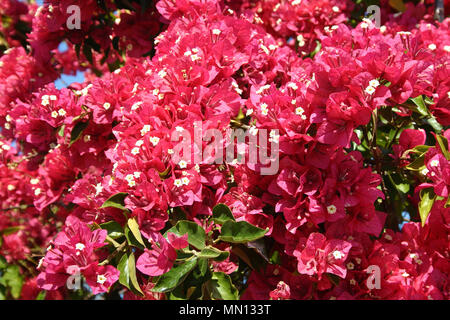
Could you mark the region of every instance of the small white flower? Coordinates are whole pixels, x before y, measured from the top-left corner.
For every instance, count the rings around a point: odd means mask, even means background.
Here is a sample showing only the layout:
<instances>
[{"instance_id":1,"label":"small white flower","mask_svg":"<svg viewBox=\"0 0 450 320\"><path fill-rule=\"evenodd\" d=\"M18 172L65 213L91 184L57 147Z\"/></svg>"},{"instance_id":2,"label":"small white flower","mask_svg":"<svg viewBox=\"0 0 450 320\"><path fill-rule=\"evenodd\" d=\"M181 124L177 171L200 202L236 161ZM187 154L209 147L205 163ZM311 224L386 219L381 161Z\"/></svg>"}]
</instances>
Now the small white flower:
<instances>
[{"instance_id":1,"label":"small white flower","mask_svg":"<svg viewBox=\"0 0 450 320\"><path fill-rule=\"evenodd\" d=\"M195 54L194 54L192 55L191 56L191 60L194 62L198 60L201 60L201 57L199 55Z\"/></svg>"},{"instance_id":2,"label":"small white flower","mask_svg":"<svg viewBox=\"0 0 450 320\"><path fill-rule=\"evenodd\" d=\"M167 153L171 155L174 154L174 150L173 149L169 149L168 148Z\"/></svg>"},{"instance_id":3,"label":"small white flower","mask_svg":"<svg viewBox=\"0 0 450 320\"><path fill-rule=\"evenodd\" d=\"M137 102L132 105L131 110L135 111L136 110L144 103L141 101L139 102Z\"/></svg>"},{"instance_id":4,"label":"small white flower","mask_svg":"<svg viewBox=\"0 0 450 320\"><path fill-rule=\"evenodd\" d=\"M141 147L144 143L144 140L139 140L138 141L137 140L135 144L137 147Z\"/></svg>"},{"instance_id":5,"label":"small white flower","mask_svg":"<svg viewBox=\"0 0 450 320\"><path fill-rule=\"evenodd\" d=\"M75 246L76 250L81 251L83 251L85 249L85 245L82 243L77 243Z\"/></svg>"},{"instance_id":6,"label":"small white flower","mask_svg":"<svg viewBox=\"0 0 450 320\"><path fill-rule=\"evenodd\" d=\"M181 187L183 184L182 180L180 179L175 179L174 181L174 185L177 187Z\"/></svg>"},{"instance_id":7,"label":"small white flower","mask_svg":"<svg viewBox=\"0 0 450 320\"><path fill-rule=\"evenodd\" d=\"M141 136L143 136L151 130L151 126L149 125L144 125L140 132L141 134Z\"/></svg>"},{"instance_id":8,"label":"small white flower","mask_svg":"<svg viewBox=\"0 0 450 320\"><path fill-rule=\"evenodd\" d=\"M444 47L444 51L449 52L450 52L450 45L445 45Z\"/></svg>"},{"instance_id":9,"label":"small white flower","mask_svg":"<svg viewBox=\"0 0 450 320\"><path fill-rule=\"evenodd\" d=\"M165 70L162 70L158 72L159 77L163 78L166 77L167 73Z\"/></svg>"},{"instance_id":10,"label":"small white flower","mask_svg":"<svg viewBox=\"0 0 450 320\"><path fill-rule=\"evenodd\" d=\"M268 113L268 105L266 103L262 103L260 106L261 110L261 112L263 115L267 115Z\"/></svg>"},{"instance_id":11,"label":"small white flower","mask_svg":"<svg viewBox=\"0 0 450 320\"><path fill-rule=\"evenodd\" d=\"M375 88L369 85L365 90L366 93L370 95L371 95L376 91Z\"/></svg>"},{"instance_id":12,"label":"small white flower","mask_svg":"<svg viewBox=\"0 0 450 320\"><path fill-rule=\"evenodd\" d=\"M246 114L246 116L248 116L252 114L253 113L253 109L249 108L251 109L247 109Z\"/></svg>"},{"instance_id":13,"label":"small white flower","mask_svg":"<svg viewBox=\"0 0 450 320\"><path fill-rule=\"evenodd\" d=\"M134 171L136 172L133 172L133 175L135 178L139 178L141 176L141 172L138 171Z\"/></svg>"},{"instance_id":14,"label":"small white flower","mask_svg":"<svg viewBox=\"0 0 450 320\"><path fill-rule=\"evenodd\" d=\"M108 110L111 106L111 104L107 102L106 102L103 104L103 108L106 110Z\"/></svg>"},{"instance_id":15,"label":"small white flower","mask_svg":"<svg viewBox=\"0 0 450 320\"><path fill-rule=\"evenodd\" d=\"M212 33L215 35L220 35L221 34L221 30L216 28L212 30Z\"/></svg>"},{"instance_id":16,"label":"small white flower","mask_svg":"<svg viewBox=\"0 0 450 320\"><path fill-rule=\"evenodd\" d=\"M425 176L429 173L429 170L426 168L425 168L421 170L421 174Z\"/></svg>"},{"instance_id":17,"label":"small white flower","mask_svg":"<svg viewBox=\"0 0 450 320\"><path fill-rule=\"evenodd\" d=\"M255 126L251 126L249 129L249 133L254 136L256 136L258 134L258 130Z\"/></svg>"},{"instance_id":18,"label":"small white flower","mask_svg":"<svg viewBox=\"0 0 450 320\"><path fill-rule=\"evenodd\" d=\"M406 271L402 273L402 277L405 277L406 278L410 276Z\"/></svg>"},{"instance_id":19,"label":"small white flower","mask_svg":"<svg viewBox=\"0 0 450 320\"><path fill-rule=\"evenodd\" d=\"M30 184L35 185L39 183L39 179L38 178L34 178L30 180Z\"/></svg>"},{"instance_id":20,"label":"small white flower","mask_svg":"<svg viewBox=\"0 0 450 320\"><path fill-rule=\"evenodd\" d=\"M41 190L42 189L39 188L35 189L34 194L35 196L39 196L41 194Z\"/></svg>"},{"instance_id":21,"label":"small white flower","mask_svg":"<svg viewBox=\"0 0 450 320\"><path fill-rule=\"evenodd\" d=\"M185 160L181 160L178 164L178 166L182 169L186 168L187 166L187 162Z\"/></svg>"},{"instance_id":22,"label":"small white flower","mask_svg":"<svg viewBox=\"0 0 450 320\"><path fill-rule=\"evenodd\" d=\"M159 137L150 137L150 139L149 139L153 146L155 146L159 143L160 139Z\"/></svg>"},{"instance_id":23,"label":"small white flower","mask_svg":"<svg viewBox=\"0 0 450 320\"><path fill-rule=\"evenodd\" d=\"M7 186L8 191L12 191L15 190L15 186L10 184L10 185Z\"/></svg>"},{"instance_id":24,"label":"small white flower","mask_svg":"<svg viewBox=\"0 0 450 320\"><path fill-rule=\"evenodd\" d=\"M49 97L48 95L43 95L45 96L42 96L41 100L41 104L44 106L46 106L50 104Z\"/></svg>"},{"instance_id":25,"label":"small white flower","mask_svg":"<svg viewBox=\"0 0 450 320\"><path fill-rule=\"evenodd\" d=\"M59 108L58 113L60 116L65 116L66 115L66 111L64 109L60 109Z\"/></svg>"},{"instance_id":26,"label":"small white flower","mask_svg":"<svg viewBox=\"0 0 450 320\"><path fill-rule=\"evenodd\" d=\"M53 118L57 118L58 116L58 112L57 111L53 111L51 114L52 119Z\"/></svg>"},{"instance_id":27,"label":"small white flower","mask_svg":"<svg viewBox=\"0 0 450 320\"><path fill-rule=\"evenodd\" d=\"M299 44L300 47L303 47L305 44L305 40L303 36L303 34L302 36L301 34L297 36L297 40Z\"/></svg>"},{"instance_id":28,"label":"small white flower","mask_svg":"<svg viewBox=\"0 0 450 320\"><path fill-rule=\"evenodd\" d=\"M94 187L96 191L95 196L97 196L103 191L103 187L101 183L97 183L99 184L95 185L95 187Z\"/></svg>"},{"instance_id":29,"label":"small white flower","mask_svg":"<svg viewBox=\"0 0 450 320\"><path fill-rule=\"evenodd\" d=\"M184 128L179 126L175 126L177 127L175 128L177 132L183 132L184 130Z\"/></svg>"},{"instance_id":30,"label":"small white flower","mask_svg":"<svg viewBox=\"0 0 450 320\"><path fill-rule=\"evenodd\" d=\"M50 95L49 98L51 101L56 101L57 99L58 98L54 95Z\"/></svg>"},{"instance_id":31,"label":"small white flower","mask_svg":"<svg viewBox=\"0 0 450 320\"><path fill-rule=\"evenodd\" d=\"M332 252L334 258L337 259L341 259L345 256L344 255L341 251L337 250L335 250L334 252L333 250L333 254Z\"/></svg>"},{"instance_id":32,"label":"small white flower","mask_svg":"<svg viewBox=\"0 0 450 320\"><path fill-rule=\"evenodd\" d=\"M289 82L287 85L288 87L294 90L297 90L298 88L298 86L293 82Z\"/></svg>"},{"instance_id":33,"label":"small white flower","mask_svg":"<svg viewBox=\"0 0 450 320\"><path fill-rule=\"evenodd\" d=\"M272 130L271 130L269 134L270 138L269 139L270 142L278 143L279 141L279 137L280 137L278 133L276 132L278 131Z\"/></svg>"},{"instance_id":34,"label":"small white flower","mask_svg":"<svg viewBox=\"0 0 450 320\"><path fill-rule=\"evenodd\" d=\"M340 12L340 10L338 6L333 6L332 9L332 11L336 13Z\"/></svg>"},{"instance_id":35,"label":"small white flower","mask_svg":"<svg viewBox=\"0 0 450 320\"><path fill-rule=\"evenodd\" d=\"M183 177L181 180L184 185L188 185L190 181L187 177Z\"/></svg>"},{"instance_id":36,"label":"small white flower","mask_svg":"<svg viewBox=\"0 0 450 320\"><path fill-rule=\"evenodd\" d=\"M295 110L295 114L298 115L303 115L304 111L305 110L301 107L297 107Z\"/></svg>"},{"instance_id":37,"label":"small white flower","mask_svg":"<svg viewBox=\"0 0 450 320\"><path fill-rule=\"evenodd\" d=\"M439 161L437 160L433 160L430 162L430 166L432 167L436 167L439 166Z\"/></svg>"},{"instance_id":38,"label":"small white flower","mask_svg":"<svg viewBox=\"0 0 450 320\"><path fill-rule=\"evenodd\" d=\"M331 205L327 206L327 212L330 214L335 214L337 210L336 206L334 205Z\"/></svg>"},{"instance_id":39,"label":"small white flower","mask_svg":"<svg viewBox=\"0 0 450 320\"><path fill-rule=\"evenodd\" d=\"M97 283L101 284L103 285L107 280L106 276L104 275L98 275L97 278Z\"/></svg>"},{"instance_id":40,"label":"small white flower","mask_svg":"<svg viewBox=\"0 0 450 320\"><path fill-rule=\"evenodd\" d=\"M374 79L369 82L369 86L376 88L380 85L379 81L376 79Z\"/></svg>"},{"instance_id":41,"label":"small white flower","mask_svg":"<svg viewBox=\"0 0 450 320\"><path fill-rule=\"evenodd\" d=\"M436 50L437 46L433 43L432 42L429 46L428 44L428 49L432 50L432 51Z\"/></svg>"},{"instance_id":42,"label":"small white flower","mask_svg":"<svg viewBox=\"0 0 450 320\"><path fill-rule=\"evenodd\" d=\"M140 148L138 147L134 147L131 151L132 154L135 155L139 154L140 152Z\"/></svg>"}]
</instances>

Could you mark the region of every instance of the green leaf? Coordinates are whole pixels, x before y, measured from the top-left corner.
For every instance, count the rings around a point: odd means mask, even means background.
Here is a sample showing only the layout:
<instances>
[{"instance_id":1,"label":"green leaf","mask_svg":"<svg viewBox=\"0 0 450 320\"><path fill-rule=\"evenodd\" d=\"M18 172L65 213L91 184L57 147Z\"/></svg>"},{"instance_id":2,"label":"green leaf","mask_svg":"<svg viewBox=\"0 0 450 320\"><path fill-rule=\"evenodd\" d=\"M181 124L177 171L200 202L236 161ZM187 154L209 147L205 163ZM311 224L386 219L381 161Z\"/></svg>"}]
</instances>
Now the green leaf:
<instances>
[{"instance_id":1,"label":"green leaf","mask_svg":"<svg viewBox=\"0 0 450 320\"><path fill-rule=\"evenodd\" d=\"M118 269L120 272L119 279L119 283L123 284L126 287L131 290L135 293L139 294L142 296L144 295L139 285L137 280L135 262L135 258L133 253L129 254L125 253L122 257L118 265Z\"/></svg>"},{"instance_id":2,"label":"green leaf","mask_svg":"<svg viewBox=\"0 0 450 320\"><path fill-rule=\"evenodd\" d=\"M433 127L433 129L437 132L441 132L443 128L442 126L437 120L434 116L433 116L428 119L427 120L428 124Z\"/></svg>"},{"instance_id":3,"label":"green leaf","mask_svg":"<svg viewBox=\"0 0 450 320\"><path fill-rule=\"evenodd\" d=\"M211 293L211 298L217 300L239 300L239 293L233 284L230 277L226 274L222 272L214 272L210 281Z\"/></svg>"},{"instance_id":4,"label":"green leaf","mask_svg":"<svg viewBox=\"0 0 450 320\"><path fill-rule=\"evenodd\" d=\"M43 290L37 295L37 296L35 300L45 300L46 294L47 292Z\"/></svg>"},{"instance_id":5,"label":"green leaf","mask_svg":"<svg viewBox=\"0 0 450 320\"><path fill-rule=\"evenodd\" d=\"M12 265L8 266L1 278L1 283L5 286L10 288L10 292L12 296L14 299L18 299L20 296L22 288L23 282L23 277L20 273L20 269L19 266L15 265Z\"/></svg>"},{"instance_id":6,"label":"green leaf","mask_svg":"<svg viewBox=\"0 0 450 320\"><path fill-rule=\"evenodd\" d=\"M11 226L13 227L9 227L2 230L0 230L0 235L4 235L5 236L15 233L20 230L24 228L23 226Z\"/></svg>"},{"instance_id":7,"label":"green leaf","mask_svg":"<svg viewBox=\"0 0 450 320\"><path fill-rule=\"evenodd\" d=\"M449 195L446 202L444 206L446 208L450 207L450 195Z\"/></svg>"},{"instance_id":8,"label":"green leaf","mask_svg":"<svg viewBox=\"0 0 450 320\"><path fill-rule=\"evenodd\" d=\"M121 192L113 195L105 201L101 207L101 208L105 208L112 207L117 208L123 210L128 210L125 208L124 201L125 197L129 194L127 193Z\"/></svg>"},{"instance_id":9,"label":"green leaf","mask_svg":"<svg viewBox=\"0 0 450 320\"><path fill-rule=\"evenodd\" d=\"M108 236L112 238L113 239L115 239L119 238L124 235L124 231L121 225L115 221L111 221L104 223L100 224L100 227L103 229L107 230L108 234Z\"/></svg>"},{"instance_id":10,"label":"green leaf","mask_svg":"<svg viewBox=\"0 0 450 320\"><path fill-rule=\"evenodd\" d=\"M424 145L417 145L419 146L415 146L413 149L409 149L416 153L421 153L419 154L427 152L431 147L432 146Z\"/></svg>"},{"instance_id":11,"label":"green leaf","mask_svg":"<svg viewBox=\"0 0 450 320\"><path fill-rule=\"evenodd\" d=\"M133 235L138 242L145 247L145 245L140 232L138 223L137 222L134 218L130 218L128 221L128 226Z\"/></svg>"},{"instance_id":12,"label":"green leaf","mask_svg":"<svg viewBox=\"0 0 450 320\"><path fill-rule=\"evenodd\" d=\"M418 171L422 170L425 166L424 160L425 158L425 154L422 154L422 155L415 159L413 162L406 166L406 169L414 171Z\"/></svg>"},{"instance_id":13,"label":"green leaf","mask_svg":"<svg viewBox=\"0 0 450 320\"><path fill-rule=\"evenodd\" d=\"M430 212L434 203L436 198L436 194L434 192L433 188L428 188L426 189L422 189L420 192L420 199L421 199L419 203L419 213L421 218L422 224L422 226L424 226Z\"/></svg>"},{"instance_id":14,"label":"green leaf","mask_svg":"<svg viewBox=\"0 0 450 320\"><path fill-rule=\"evenodd\" d=\"M396 188L399 191L405 194L409 192L410 190L410 184L408 181L404 181L401 176L401 175L394 172L387 172L387 174L391 182Z\"/></svg>"},{"instance_id":15,"label":"green leaf","mask_svg":"<svg viewBox=\"0 0 450 320\"><path fill-rule=\"evenodd\" d=\"M60 137L63 137L64 136L65 124L63 125L59 128L57 132Z\"/></svg>"},{"instance_id":16,"label":"green leaf","mask_svg":"<svg viewBox=\"0 0 450 320\"><path fill-rule=\"evenodd\" d=\"M6 268L8 264L7 265L6 259L2 256L0 256L0 270Z\"/></svg>"},{"instance_id":17,"label":"green leaf","mask_svg":"<svg viewBox=\"0 0 450 320\"><path fill-rule=\"evenodd\" d=\"M85 43L83 46L82 50L84 55L88 61L92 64L93 64L92 48L88 45Z\"/></svg>"},{"instance_id":18,"label":"green leaf","mask_svg":"<svg viewBox=\"0 0 450 320\"><path fill-rule=\"evenodd\" d=\"M69 146L70 146L75 142L81 137L82 133L86 128L88 126L88 122L84 122L80 121L74 127L71 132L71 136Z\"/></svg>"},{"instance_id":19,"label":"green leaf","mask_svg":"<svg viewBox=\"0 0 450 320\"><path fill-rule=\"evenodd\" d=\"M450 154L447 148L448 148L448 142L446 138L444 136L440 135L436 135L436 138L439 146L442 151L443 155L445 156L446 160L450 160Z\"/></svg>"},{"instance_id":20,"label":"green leaf","mask_svg":"<svg viewBox=\"0 0 450 320\"><path fill-rule=\"evenodd\" d=\"M270 263L272 264L276 264L280 265L281 263L281 259L279 251L274 251L271 257L270 258Z\"/></svg>"},{"instance_id":21,"label":"green leaf","mask_svg":"<svg viewBox=\"0 0 450 320\"><path fill-rule=\"evenodd\" d=\"M265 230L252 225L244 221L237 222L231 221L226 221L222 227L221 232L219 239L223 241L235 243L243 243L253 241L262 237L268 232L268 229Z\"/></svg>"},{"instance_id":22,"label":"green leaf","mask_svg":"<svg viewBox=\"0 0 450 320\"><path fill-rule=\"evenodd\" d=\"M178 223L167 231L164 236L166 237L169 232L173 233L178 237L188 234L188 240L189 244L190 244L196 248L201 250L205 248L205 241L206 237L204 229L200 226L194 222L182 220L183 221L178 221Z\"/></svg>"},{"instance_id":23,"label":"green leaf","mask_svg":"<svg viewBox=\"0 0 450 320\"><path fill-rule=\"evenodd\" d=\"M120 283L129 289L130 289L130 278L128 262L128 255L126 252L121 258L117 267L120 273L119 278L119 283Z\"/></svg>"},{"instance_id":24,"label":"green leaf","mask_svg":"<svg viewBox=\"0 0 450 320\"><path fill-rule=\"evenodd\" d=\"M199 253L197 255L198 258L213 259L217 261L222 261L229 257L229 252L225 251L222 251L214 247L209 246L207 247L206 247Z\"/></svg>"},{"instance_id":25,"label":"green leaf","mask_svg":"<svg viewBox=\"0 0 450 320\"><path fill-rule=\"evenodd\" d=\"M227 205L220 203L213 208L213 215L212 215L214 222L215 222L219 224L224 224L225 222L230 220L235 221L235 219L230 209Z\"/></svg>"},{"instance_id":26,"label":"green leaf","mask_svg":"<svg viewBox=\"0 0 450 320\"><path fill-rule=\"evenodd\" d=\"M422 95L419 96L415 98L411 98L412 102L414 103L416 107L414 110L424 116L429 116L430 113L429 112L427 106L426 106L424 101Z\"/></svg>"},{"instance_id":27,"label":"green leaf","mask_svg":"<svg viewBox=\"0 0 450 320\"><path fill-rule=\"evenodd\" d=\"M134 290L133 289L134 293L136 291L142 295L143 297L144 295L138 283L136 274L135 259L134 253L131 253L128 259L128 266L130 278L131 283Z\"/></svg>"},{"instance_id":28,"label":"green leaf","mask_svg":"<svg viewBox=\"0 0 450 320\"><path fill-rule=\"evenodd\" d=\"M128 224L126 224L124 230L125 236L129 245L137 247L141 249L145 249L145 245L141 244L142 243L138 240L136 238L133 233L130 229Z\"/></svg>"},{"instance_id":29,"label":"green leaf","mask_svg":"<svg viewBox=\"0 0 450 320\"><path fill-rule=\"evenodd\" d=\"M161 276L160 277L152 291L157 292L167 292L172 290L182 283L189 274L195 267L197 264L197 257L187 261L181 264L175 266L169 271Z\"/></svg>"}]
</instances>

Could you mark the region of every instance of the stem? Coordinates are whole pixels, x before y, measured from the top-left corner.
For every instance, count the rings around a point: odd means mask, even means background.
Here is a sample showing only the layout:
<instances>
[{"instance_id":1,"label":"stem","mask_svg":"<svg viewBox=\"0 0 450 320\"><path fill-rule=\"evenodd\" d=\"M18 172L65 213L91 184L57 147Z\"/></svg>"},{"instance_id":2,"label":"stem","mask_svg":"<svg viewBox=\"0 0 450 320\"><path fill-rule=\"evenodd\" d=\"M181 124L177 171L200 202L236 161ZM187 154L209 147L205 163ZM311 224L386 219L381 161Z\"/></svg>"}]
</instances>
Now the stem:
<instances>
[{"instance_id":1,"label":"stem","mask_svg":"<svg viewBox=\"0 0 450 320\"><path fill-rule=\"evenodd\" d=\"M109 255L105 260L98 264L101 265L105 265L109 264L114 257L126 247L127 242L125 240L120 246L116 248L116 250Z\"/></svg>"}]
</instances>

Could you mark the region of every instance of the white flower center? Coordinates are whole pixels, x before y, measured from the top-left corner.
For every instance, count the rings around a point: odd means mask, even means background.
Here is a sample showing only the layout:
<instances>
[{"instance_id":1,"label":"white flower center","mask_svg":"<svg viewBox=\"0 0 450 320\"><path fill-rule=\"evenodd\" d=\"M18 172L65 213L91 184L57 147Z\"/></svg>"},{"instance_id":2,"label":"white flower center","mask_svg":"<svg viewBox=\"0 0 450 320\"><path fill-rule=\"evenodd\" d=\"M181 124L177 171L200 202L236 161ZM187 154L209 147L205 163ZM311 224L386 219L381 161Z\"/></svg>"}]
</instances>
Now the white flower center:
<instances>
[{"instance_id":1,"label":"white flower center","mask_svg":"<svg viewBox=\"0 0 450 320\"><path fill-rule=\"evenodd\" d=\"M102 284L104 284L107 280L106 276L104 275L98 275L97 278L97 283Z\"/></svg>"},{"instance_id":2,"label":"white flower center","mask_svg":"<svg viewBox=\"0 0 450 320\"><path fill-rule=\"evenodd\" d=\"M344 255L341 251L337 250L335 250L334 252L333 250L333 254L332 252L334 258L337 259L341 259L345 256Z\"/></svg>"},{"instance_id":3,"label":"white flower center","mask_svg":"<svg viewBox=\"0 0 450 320\"><path fill-rule=\"evenodd\" d=\"M332 205L328 205L330 206L327 206L327 210L329 214L335 214L337 210L336 206Z\"/></svg>"}]
</instances>

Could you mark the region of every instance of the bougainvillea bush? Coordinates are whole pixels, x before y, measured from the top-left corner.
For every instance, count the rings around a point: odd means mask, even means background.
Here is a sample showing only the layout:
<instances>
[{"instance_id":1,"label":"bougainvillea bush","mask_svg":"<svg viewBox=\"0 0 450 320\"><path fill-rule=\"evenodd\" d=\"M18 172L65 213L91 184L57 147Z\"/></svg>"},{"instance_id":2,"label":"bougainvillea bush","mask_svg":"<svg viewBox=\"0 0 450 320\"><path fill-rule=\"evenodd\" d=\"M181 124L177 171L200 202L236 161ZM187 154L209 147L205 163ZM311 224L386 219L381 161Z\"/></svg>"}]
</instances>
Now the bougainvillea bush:
<instances>
[{"instance_id":1,"label":"bougainvillea bush","mask_svg":"<svg viewBox=\"0 0 450 320\"><path fill-rule=\"evenodd\" d=\"M0 299L441 299L450 299L450 76L450 18L435 19L435 1L259 0L162 0L158 1L80 0L45 1L43 5L12 0L0 3ZM263 173L268 162L250 162L251 148L245 142L236 157L222 162L210 161L235 142L225 136L238 130L259 139L255 149L275 150L269 161L276 161L275 171ZM200 131L200 141L184 143L189 147L181 160L172 157L180 144L172 138L174 134L194 136ZM83 82L54 86L62 75L71 75L83 73ZM380 25L363 13L373 3L379 6ZM207 140L201 132L216 132ZM221 148L208 149L213 140ZM260 132L265 132L267 140L262 142ZM209 150L209 158L198 156Z\"/></svg>"}]
</instances>

